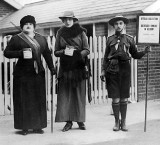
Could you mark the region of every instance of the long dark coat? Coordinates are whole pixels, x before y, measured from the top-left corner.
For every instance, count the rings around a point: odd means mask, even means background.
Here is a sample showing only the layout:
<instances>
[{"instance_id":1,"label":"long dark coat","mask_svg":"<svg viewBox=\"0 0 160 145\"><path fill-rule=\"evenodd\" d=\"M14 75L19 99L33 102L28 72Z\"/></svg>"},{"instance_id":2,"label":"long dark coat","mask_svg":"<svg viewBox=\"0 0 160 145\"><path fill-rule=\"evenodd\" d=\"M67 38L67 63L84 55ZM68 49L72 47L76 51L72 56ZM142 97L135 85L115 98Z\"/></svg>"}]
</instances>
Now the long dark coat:
<instances>
[{"instance_id":1,"label":"long dark coat","mask_svg":"<svg viewBox=\"0 0 160 145\"><path fill-rule=\"evenodd\" d=\"M58 76L59 82L59 87L57 99L57 105L56 116L55 121L58 122L73 121L80 122L84 122L85 120L85 115L86 95L86 87L85 83L86 83L85 79L83 79L77 82L76 85L69 79L66 82L65 77L70 78L74 72L74 69L73 71L65 72L63 68L61 62ZM89 48L86 35L85 33L85 29L84 29L78 25L80 24L74 24L73 26L69 28L63 27L58 31L56 39L55 48L55 56L60 57L60 61L64 57L64 50L68 44L69 43L65 41L68 39L70 41L75 42L76 48L79 52L82 57L83 60L89 53ZM77 57L70 62L70 64L77 60ZM77 70L77 74L79 73ZM74 47L75 47L75 46L73 43Z\"/></svg>"},{"instance_id":2,"label":"long dark coat","mask_svg":"<svg viewBox=\"0 0 160 145\"><path fill-rule=\"evenodd\" d=\"M30 46L23 40L17 35L16 35L11 38L11 39L9 43L4 51L4 56L8 58L18 58L18 61L14 69L13 76L14 74L13 81L13 93L14 115L14 125L15 129L38 129L45 128L47 125L47 119L46 100L45 79L45 72L43 71L39 72L39 74L36 74L34 67L34 60L32 59L23 59L23 53L22 49L25 48L30 48ZM47 42L44 36L40 36L42 35L36 33L35 37L33 37L37 40L40 45L40 51L47 63L50 70L54 69L53 63L50 50L49 50Z\"/></svg>"}]
</instances>

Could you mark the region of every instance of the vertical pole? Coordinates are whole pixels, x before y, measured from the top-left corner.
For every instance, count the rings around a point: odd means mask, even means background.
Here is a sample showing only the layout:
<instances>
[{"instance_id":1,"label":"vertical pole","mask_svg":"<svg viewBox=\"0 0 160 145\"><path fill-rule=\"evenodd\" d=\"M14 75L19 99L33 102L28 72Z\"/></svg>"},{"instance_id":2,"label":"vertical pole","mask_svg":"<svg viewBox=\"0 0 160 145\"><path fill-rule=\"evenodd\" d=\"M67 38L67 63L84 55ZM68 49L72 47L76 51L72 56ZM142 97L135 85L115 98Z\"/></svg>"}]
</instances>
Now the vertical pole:
<instances>
[{"instance_id":1,"label":"vertical pole","mask_svg":"<svg viewBox=\"0 0 160 145\"><path fill-rule=\"evenodd\" d=\"M147 52L147 67L146 80L146 92L145 105L145 119L144 128L144 132L146 132L147 118L147 106L148 92L148 76L149 62L149 55Z\"/></svg>"},{"instance_id":2,"label":"vertical pole","mask_svg":"<svg viewBox=\"0 0 160 145\"><path fill-rule=\"evenodd\" d=\"M91 37L90 36L89 41L90 45L89 43L90 49L90 56L89 54L90 59L91 71L92 77L93 75L93 63L92 63L94 59L93 46L93 38ZM93 93L94 95L93 88L93 77L89 78L91 79L91 94L92 98L94 98L93 95L94 97ZM91 101L90 105L92 103Z\"/></svg>"},{"instance_id":3,"label":"vertical pole","mask_svg":"<svg viewBox=\"0 0 160 145\"><path fill-rule=\"evenodd\" d=\"M97 103L97 59L98 55L96 54L98 54L97 49L97 40L95 26L95 22L93 25L93 46L94 60L93 69L94 67L93 71L94 69L94 85L93 83L94 87L94 103Z\"/></svg>"},{"instance_id":4,"label":"vertical pole","mask_svg":"<svg viewBox=\"0 0 160 145\"><path fill-rule=\"evenodd\" d=\"M51 90L52 88L51 95L51 133L53 133L53 74L51 77Z\"/></svg>"},{"instance_id":5,"label":"vertical pole","mask_svg":"<svg viewBox=\"0 0 160 145\"><path fill-rule=\"evenodd\" d=\"M2 67L3 69L2 64L4 64L3 54L2 45L3 39L1 34L0 36L0 115L5 115L5 110L4 112L5 108L4 101L4 97L3 88L2 90L4 83L2 83ZM3 71L4 73L4 70Z\"/></svg>"},{"instance_id":6,"label":"vertical pole","mask_svg":"<svg viewBox=\"0 0 160 145\"><path fill-rule=\"evenodd\" d=\"M133 60L135 61L135 76L134 74L135 80L135 102L138 102L137 91L137 77L138 79L137 74L137 60Z\"/></svg>"}]
</instances>

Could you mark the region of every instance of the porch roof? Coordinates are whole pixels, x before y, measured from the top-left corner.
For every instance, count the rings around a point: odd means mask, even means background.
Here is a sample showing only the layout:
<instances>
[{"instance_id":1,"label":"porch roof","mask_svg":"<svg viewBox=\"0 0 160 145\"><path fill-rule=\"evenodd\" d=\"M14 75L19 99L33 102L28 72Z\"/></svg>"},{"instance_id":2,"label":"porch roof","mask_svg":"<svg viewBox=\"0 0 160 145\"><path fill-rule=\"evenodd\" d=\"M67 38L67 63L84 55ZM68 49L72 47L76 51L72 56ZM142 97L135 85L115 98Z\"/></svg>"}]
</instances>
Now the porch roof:
<instances>
[{"instance_id":1,"label":"porch roof","mask_svg":"<svg viewBox=\"0 0 160 145\"><path fill-rule=\"evenodd\" d=\"M104 0L44 0L46 1L42 1L29 4L26 5L19 10L6 17L0 21L0 28L1 32L10 32L15 30L14 26L10 23L12 22L17 26L19 26L20 19L24 16L29 14L34 16L36 19L37 24L37 28L56 27L63 25L58 17L61 16L64 11L69 10L73 10L75 14L76 17L79 18L79 22L82 24L96 23L101 22L107 22L109 19L117 14L122 14L127 17L130 18L135 18L137 13L142 13L144 9L156 2L158 0Z\"/></svg>"}]
</instances>

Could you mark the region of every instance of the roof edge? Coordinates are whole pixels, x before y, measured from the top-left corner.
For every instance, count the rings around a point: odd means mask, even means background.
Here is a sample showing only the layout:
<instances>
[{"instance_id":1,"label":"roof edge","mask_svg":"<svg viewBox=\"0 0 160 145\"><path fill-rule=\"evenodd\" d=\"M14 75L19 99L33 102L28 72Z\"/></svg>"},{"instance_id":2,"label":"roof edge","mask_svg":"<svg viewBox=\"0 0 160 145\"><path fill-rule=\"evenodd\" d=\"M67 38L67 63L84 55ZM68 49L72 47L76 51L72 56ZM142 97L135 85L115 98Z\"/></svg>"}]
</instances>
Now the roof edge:
<instances>
[{"instance_id":1,"label":"roof edge","mask_svg":"<svg viewBox=\"0 0 160 145\"><path fill-rule=\"evenodd\" d=\"M21 9L23 6L14 0L2 0L4 1L16 9Z\"/></svg>"},{"instance_id":2,"label":"roof edge","mask_svg":"<svg viewBox=\"0 0 160 145\"><path fill-rule=\"evenodd\" d=\"M158 9L159 11L160 1L160 0L158 0L154 2L143 10L141 10L145 13L155 13Z\"/></svg>"},{"instance_id":3,"label":"roof edge","mask_svg":"<svg viewBox=\"0 0 160 145\"><path fill-rule=\"evenodd\" d=\"M79 19L79 23L83 25L97 23L107 22L106 23L112 18L116 15L118 14L116 13L114 13L114 14L97 16L94 17L82 18ZM41 29L55 27L60 27L64 24L60 21L56 21L54 22L38 23L37 24L36 29ZM137 18L137 15L143 13L140 9L139 11L134 11L130 12L122 13L121 14L129 19L132 19ZM8 28L0 29L1 33L7 33L15 31L17 31L16 28L12 27Z\"/></svg>"}]
</instances>

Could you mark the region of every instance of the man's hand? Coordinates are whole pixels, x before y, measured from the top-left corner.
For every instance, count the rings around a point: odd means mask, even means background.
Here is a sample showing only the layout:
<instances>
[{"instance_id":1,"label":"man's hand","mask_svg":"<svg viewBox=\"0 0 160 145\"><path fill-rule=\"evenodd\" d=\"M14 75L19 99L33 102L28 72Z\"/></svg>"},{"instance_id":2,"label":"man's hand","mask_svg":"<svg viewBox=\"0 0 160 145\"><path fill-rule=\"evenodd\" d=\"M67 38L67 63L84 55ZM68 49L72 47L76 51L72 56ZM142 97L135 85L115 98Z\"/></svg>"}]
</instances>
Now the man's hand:
<instances>
[{"instance_id":1,"label":"man's hand","mask_svg":"<svg viewBox=\"0 0 160 145\"><path fill-rule=\"evenodd\" d=\"M145 53L147 53L151 52L151 46L146 46L145 49Z\"/></svg>"}]
</instances>

